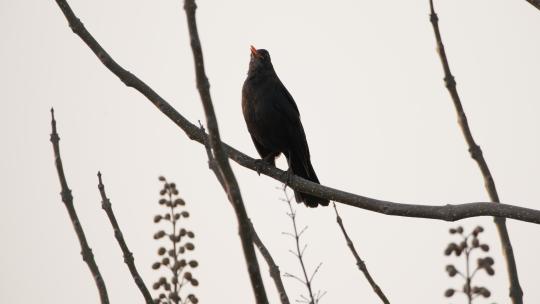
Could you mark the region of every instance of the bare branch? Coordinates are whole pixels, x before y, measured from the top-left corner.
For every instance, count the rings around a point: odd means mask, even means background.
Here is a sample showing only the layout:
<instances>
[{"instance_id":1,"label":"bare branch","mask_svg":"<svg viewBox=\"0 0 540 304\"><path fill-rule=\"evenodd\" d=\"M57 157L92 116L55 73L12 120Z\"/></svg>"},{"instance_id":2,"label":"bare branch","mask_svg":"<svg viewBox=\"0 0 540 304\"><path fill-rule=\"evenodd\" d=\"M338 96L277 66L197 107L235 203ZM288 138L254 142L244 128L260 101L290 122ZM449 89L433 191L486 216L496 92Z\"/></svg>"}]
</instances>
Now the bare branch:
<instances>
[{"instance_id":1,"label":"bare branch","mask_svg":"<svg viewBox=\"0 0 540 304\"><path fill-rule=\"evenodd\" d=\"M210 136L209 142L218 168L216 176L220 182L223 184L229 200L234 208L239 226L239 233L253 290L257 303L262 304L269 303L266 294L253 244L251 229L249 221L236 178L229 164L229 160L221 142L217 120L215 114L209 89L210 85L204 69L204 63L201 44L199 38L195 14L197 6L194 0L185 0L184 4L187 20L195 66L197 88L199 92L205 113L208 128Z\"/></svg>"},{"instance_id":2,"label":"bare branch","mask_svg":"<svg viewBox=\"0 0 540 304\"><path fill-rule=\"evenodd\" d=\"M216 161L212 154L211 148L208 139L208 137L204 137L204 144L207 155L209 169L212 170L224 190L226 190L226 186L222 176L219 171ZM202 132L205 132L204 126L202 125L200 121L199 120L199 125Z\"/></svg>"},{"instance_id":3,"label":"bare branch","mask_svg":"<svg viewBox=\"0 0 540 304\"><path fill-rule=\"evenodd\" d=\"M334 209L336 214L336 220L346 240L347 245L352 253L356 261L356 266L357 264L359 270L363 273L366 278L374 291L379 297L383 303L388 304L390 303L385 295L382 290L374 280L369 272L365 263L361 258L356 250L354 245L348 234L345 229L342 219L339 214L337 208L335 204L333 204Z\"/></svg>"},{"instance_id":4,"label":"bare branch","mask_svg":"<svg viewBox=\"0 0 540 304\"><path fill-rule=\"evenodd\" d=\"M123 254L124 260L137 286L145 299L146 304L153 304L154 302L149 291L146 286L143 280L139 274L136 267L134 263L134 258L132 253L129 249L124 239L123 234L119 226L115 216L112 209L112 205L110 201L107 197L105 192L105 188L102 182L102 176L100 172L98 172L98 181L99 179L98 187L102 200L102 208L106 213L109 219L114 231L114 235L121 249Z\"/></svg>"},{"instance_id":5,"label":"bare branch","mask_svg":"<svg viewBox=\"0 0 540 304\"><path fill-rule=\"evenodd\" d=\"M454 77L451 73L438 24L438 17L434 9L433 0L430 0L430 20L432 24L436 39L439 53L445 76L444 81L453 101L457 114L459 124L468 146L471 157L475 160L478 165L483 177L486 189L492 202L496 203L500 202L493 177L479 145L477 145L472 135L456 86L456 82ZM509 294L514 304L522 304L523 293L519 281L516 263L506 224L505 218L499 215L494 219L500 238L504 256L505 256L510 285L510 290Z\"/></svg>"},{"instance_id":6,"label":"bare branch","mask_svg":"<svg viewBox=\"0 0 540 304\"><path fill-rule=\"evenodd\" d=\"M291 174L288 179L284 171L267 164L263 164L230 146L222 142L224 152L228 157L242 166L270 177L288 185L295 190L359 208L388 215L434 219L448 221L455 221L466 218L481 216L496 216L516 219L522 221L540 224L540 210L533 209L504 204L495 205L488 202L478 202L453 205L449 204L437 206L432 206L398 203L371 198L320 185ZM190 122L145 83L128 71L119 66L90 34L73 12L65 0L55 0L68 21L71 28L87 45L96 55L106 67L128 86L134 88L146 97L166 116L185 132L189 138L203 144L208 136L197 127Z\"/></svg>"},{"instance_id":7,"label":"bare branch","mask_svg":"<svg viewBox=\"0 0 540 304\"><path fill-rule=\"evenodd\" d=\"M540 0L525 0L528 2L539 10L540 10Z\"/></svg>"},{"instance_id":8,"label":"bare branch","mask_svg":"<svg viewBox=\"0 0 540 304\"><path fill-rule=\"evenodd\" d=\"M250 226L251 226L253 242L259 250L262 255L266 261L269 267L269 273L274 282L280 298L281 304L288 304L290 303L282 281L280 271L273 258L270 253L266 247L262 242L253 226L250 220Z\"/></svg>"},{"instance_id":9,"label":"bare branch","mask_svg":"<svg viewBox=\"0 0 540 304\"><path fill-rule=\"evenodd\" d=\"M64 172L60 152L59 142L60 138L56 129L56 121L54 115L54 109L51 109L51 118L52 132L50 137L53 147L56 168L57 170L61 186L61 198L67 210L77 236L81 247L81 254L83 259L87 264L92 274L99 292L100 300L102 304L108 304L109 302L106 286L102 276L95 261L92 251L87 242L86 237L74 206L72 193L68 186Z\"/></svg>"}]
</instances>

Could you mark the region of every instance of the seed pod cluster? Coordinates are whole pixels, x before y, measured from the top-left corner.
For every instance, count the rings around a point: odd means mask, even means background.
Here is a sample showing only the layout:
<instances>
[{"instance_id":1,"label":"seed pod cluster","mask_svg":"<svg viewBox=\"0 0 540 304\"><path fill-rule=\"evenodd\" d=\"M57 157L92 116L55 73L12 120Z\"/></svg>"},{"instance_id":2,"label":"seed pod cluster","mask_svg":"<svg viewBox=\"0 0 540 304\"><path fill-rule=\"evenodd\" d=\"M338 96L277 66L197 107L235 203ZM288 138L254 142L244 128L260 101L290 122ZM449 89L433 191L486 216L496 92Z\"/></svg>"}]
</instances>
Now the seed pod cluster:
<instances>
[{"instance_id":1,"label":"seed pod cluster","mask_svg":"<svg viewBox=\"0 0 540 304\"><path fill-rule=\"evenodd\" d=\"M450 234L458 236L459 242L450 242L443 252L447 256L455 255L455 257L464 257L466 264L465 270L460 270L452 264L447 265L445 269L449 277L460 277L465 281L462 289L450 288L445 291L444 296L449 298L458 293L464 294L468 299L471 302L479 297L489 298L491 294L490 290L485 287L473 285L473 279L479 272L484 271L488 276L492 276L496 273L493 267L494 261L491 256L478 257L476 265L472 265L473 263L472 254L479 255L487 253L490 249L489 245L481 242L479 237L484 231L483 227L478 226L469 233L465 233L464 228L460 226L449 230Z\"/></svg>"},{"instance_id":2,"label":"seed pod cluster","mask_svg":"<svg viewBox=\"0 0 540 304\"><path fill-rule=\"evenodd\" d=\"M163 187L160 191L160 197L158 204L166 209L165 213L155 215L153 220L157 225L161 225L158 231L153 236L156 241L160 242L160 246L157 251L158 260L152 264L152 269L162 272L166 275L160 277L152 286L158 294L153 303L160 304L170 303L179 304L196 304L200 302L197 296L192 293L185 295L189 289L188 285L195 287L199 285L199 281L194 276L192 272L199 264L197 260L191 258L195 249L194 240L195 234L184 226L184 222L190 215L189 211L179 209L185 209L186 203L182 198L178 197L179 193L175 183L169 183L165 177L161 176L158 179L163 183Z\"/></svg>"}]
</instances>

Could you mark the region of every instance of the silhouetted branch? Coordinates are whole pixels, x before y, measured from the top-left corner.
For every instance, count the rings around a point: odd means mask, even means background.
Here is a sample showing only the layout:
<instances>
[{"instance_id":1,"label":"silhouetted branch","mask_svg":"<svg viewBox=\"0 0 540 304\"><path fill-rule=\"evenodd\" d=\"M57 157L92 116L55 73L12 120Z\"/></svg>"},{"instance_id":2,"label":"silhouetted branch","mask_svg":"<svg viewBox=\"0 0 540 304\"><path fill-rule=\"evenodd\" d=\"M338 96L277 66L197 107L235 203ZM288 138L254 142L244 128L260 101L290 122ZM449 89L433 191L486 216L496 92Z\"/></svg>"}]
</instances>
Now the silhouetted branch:
<instances>
[{"instance_id":1,"label":"silhouetted branch","mask_svg":"<svg viewBox=\"0 0 540 304\"><path fill-rule=\"evenodd\" d=\"M269 267L269 273L275 284L282 304L288 304L290 303L282 281L280 272L279 268L275 262L273 258L266 247L262 242L259 237L250 220L252 232L253 241L256 246L266 261Z\"/></svg>"},{"instance_id":2,"label":"silhouetted branch","mask_svg":"<svg viewBox=\"0 0 540 304\"><path fill-rule=\"evenodd\" d=\"M279 294L280 298L282 304L288 304L290 303L286 292L282 282L279 268L276 264L273 258L266 247L262 242L259 237L250 219L249 223L251 228L253 242L260 252L266 261L269 267L269 273L275 284ZM225 191L225 184L218 170L215 159L213 157L209 143L206 140L204 144L207 153L209 169L213 171ZM199 123L200 127L203 132L205 132L204 127Z\"/></svg>"},{"instance_id":3,"label":"silhouetted branch","mask_svg":"<svg viewBox=\"0 0 540 304\"><path fill-rule=\"evenodd\" d=\"M61 198L67 210L80 244L81 248L81 254L92 274L99 292L100 300L102 304L108 304L109 302L107 291L105 283L96 263L91 249L88 244L81 224L74 207L72 193L68 186L64 172L60 152L59 141L60 139L56 129L56 123L53 109L51 109L51 118L52 132L50 137L53 147L56 168L57 170L61 186Z\"/></svg>"},{"instance_id":4,"label":"silhouetted branch","mask_svg":"<svg viewBox=\"0 0 540 304\"><path fill-rule=\"evenodd\" d=\"M445 76L444 81L453 101L457 114L459 124L468 146L471 156L477 163L482 174L486 189L492 202L496 203L500 202L493 177L486 162L481 149L476 143L472 135L456 86L456 82L454 77L451 73L438 24L438 17L434 10L433 0L430 0L430 20L432 24L436 39L439 53ZM514 304L523 304L522 298L523 294L519 281L516 263L506 224L505 218L500 215L494 219L500 238L504 256L505 256L510 285L510 296Z\"/></svg>"},{"instance_id":5,"label":"silhouetted branch","mask_svg":"<svg viewBox=\"0 0 540 304\"><path fill-rule=\"evenodd\" d=\"M236 178L230 166L228 157L223 148L220 137L218 125L212 102L209 88L210 84L205 73L203 55L197 27L195 14L197 6L194 0L185 0L184 4L187 20L195 66L196 82L205 113L207 125L209 132L209 142L219 171L216 175L218 179L224 186L229 200L234 208L239 226L239 233L253 290L257 303L262 304L269 303L266 294L253 244L251 229L249 221Z\"/></svg>"},{"instance_id":6,"label":"silhouetted branch","mask_svg":"<svg viewBox=\"0 0 540 304\"><path fill-rule=\"evenodd\" d=\"M528 2L535 7L540 10L540 0L527 0L527 2Z\"/></svg>"},{"instance_id":7,"label":"silhouetted branch","mask_svg":"<svg viewBox=\"0 0 540 304\"><path fill-rule=\"evenodd\" d=\"M389 301L381 289L374 280L369 272L365 263L361 258L357 252L352 241L348 235L343 224L342 219L339 214L334 202L333 205L336 215L336 220L346 240L347 245L351 251L356 261L356 264L361 272L362 272L375 292L379 297L383 303L387 304L391 303Z\"/></svg>"},{"instance_id":8,"label":"silhouetted branch","mask_svg":"<svg viewBox=\"0 0 540 304\"><path fill-rule=\"evenodd\" d=\"M132 253L127 246L122 233L112 209L112 205L110 201L107 197L105 192L105 188L102 182L101 172L98 172L98 187L102 200L102 208L106 213L109 219L114 231L114 235L121 249L123 254L124 260L137 286L145 299L147 304L152 304L154 303L150 293L145 284L143 280L139 274L136 267L134 263L134 258Z\"/></svg>"},{"instance_id":9,"label":"silhouetted branch","mask_svg":"<svg viewBox=\"0 0 540 304\"><path fill-rule=\"evenodd\" d=\"M496 216L516 219L522 221L540 224L540 210L533 209L504 204L493 204L486 202L469 203L453 205L449 204L438 206L430 206L401 203L379 200L343 191L314 183L297 176L284 174L282 170L267 164L263 164L230 146L222 142L223 150L227 156L242 166L270 177L288 185L295 190L359 208L388 215L435 219L447 221L455 221L466 218L481 216ZM208 136L196 126L190 122L145 83L128 71L119 66L90 34L73 12L65 0L55 0L69 22L70 27L87 45L107 68L117 76L124 84L137 90L146 97L166 116L185 132L189 138L203 144Z\"/></svg>"}]
</instances>

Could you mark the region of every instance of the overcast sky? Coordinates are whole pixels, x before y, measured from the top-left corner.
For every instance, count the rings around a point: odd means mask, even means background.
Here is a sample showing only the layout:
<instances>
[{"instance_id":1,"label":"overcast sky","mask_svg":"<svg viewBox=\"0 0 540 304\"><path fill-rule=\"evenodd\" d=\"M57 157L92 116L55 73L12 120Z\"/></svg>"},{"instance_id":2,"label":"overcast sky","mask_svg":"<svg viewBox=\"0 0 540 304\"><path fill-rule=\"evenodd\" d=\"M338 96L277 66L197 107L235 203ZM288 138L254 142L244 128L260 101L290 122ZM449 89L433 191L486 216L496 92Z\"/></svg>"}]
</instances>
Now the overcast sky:
<instances>
[{"instance_id":1,"label":"overcast sky","mask_svg":"<svg viewBox=\"0 0 540 304\"><path fill-rule=\"evenodd\" d=\"M196 232L197 277L201 284L195 291L202 303L254 303L243 258L233 210L207 164L203 146L193 142L139 93L126 87L106 69L72 31L54 1L0 0L0 130L3 143L0 153L0 185L3 201L0 205L0 303L98 303L98 296L93 280L80 255L79 245L62 202L50 141L50 106L56 109L64 166L78 213L105 280L112 303L144 303L125 266L105 213L101 210L96 174L101 169L115 212L142 276L149 286L160 275L149 267L156 260L153 215L163 210L158 206L159 174L175 182L192 215L186 225ZM374 198L428 205L488 201L479 170L470 156L456 121L454 108L442 81L443 75L428 14L428 1L213 1L199 1L197 15L209 79L222 137L228 143L253 157L257 155L245 126L240 107L241 87L247 72L250 44L270 51L276 71L298 103L311 151L314 168L323 184ZM540 12L523 0L436 1L444 41L473 134L483 149L504 202L537 209L540 198L539 176L540 168L540 38ZM445 299L443 293L446 288L463 286L458 278L449 279L444 270L446 264L463 261L443 256L444 247L452 239L446 230L459 224L471 229L480 224L487 228L483 237L491 246L497 276L477 275L478 281L493 292L492 300L477 303L508 303L508 283L498 238L492 218L476 218L456 223L386 216L340 205L341 213L353 241L376 280L393 303L465 303L465 298ZM139 76L192 122L205 119L197 92L182 1L99 0L91 1L71 0L71 6L102 46L124 67ZM327 292L321 303L379 303L345 245L331 208L310 209L297 205L299 224L310 226L304 236L307 263L312 270L319 262L323 264L313 286ZM300 268L288 250L293 248L292 240L281 233L292 230L278 182L233 164L250 218L283 272L299 274ZM540 303L540 226L509 220L508 224L526 303ZM296 280L283 278L291 300L305 291ZM262 258L261 267L272 304L279 301ZM282 158L277 165L287 168Z\"/></svg>"}]
</instances>

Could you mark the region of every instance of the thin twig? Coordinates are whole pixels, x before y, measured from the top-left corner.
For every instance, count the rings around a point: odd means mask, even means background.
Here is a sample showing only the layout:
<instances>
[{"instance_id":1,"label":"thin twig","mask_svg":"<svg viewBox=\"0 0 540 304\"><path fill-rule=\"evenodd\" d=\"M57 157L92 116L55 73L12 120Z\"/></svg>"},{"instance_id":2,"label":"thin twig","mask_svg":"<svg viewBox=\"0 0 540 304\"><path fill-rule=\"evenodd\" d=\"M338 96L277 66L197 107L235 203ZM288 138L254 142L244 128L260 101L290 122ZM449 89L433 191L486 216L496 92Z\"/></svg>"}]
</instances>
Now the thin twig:
<instances>
[{"instance_id":1,"label":"thin twig","mask_svg":"<svg viewBox=\"0 0 540 304\"><path fill-rule=\"evenodd\" d=\"M288 304L290 303L282 281L280 272L279 268L268 250L259 237L256 231L253 226L252 222L250 220L250 224L252 231L252 235L253 241L255 245L268 264L270 277L272 278L274 282L280 298L281 304Z\"/></svg>"},{"instance_id":2,"label":"thin twig","mask_svg":"<svg viewBox=\"0 0 540 304\"><path fill-rule=\"evenodd\" d=\"M114 235L121 249L123 254L124 260L137 286L145 299L147 304L153 304L154 302L149 291L140 275L139 274L135 265L133 255L130 251L126 243L121 230L112 209L112 205L109 199L106 195L105 190L104 184L102 182L102 176L100 172L98 172L98 187L102 200L102 208L106 213L113 228Z\"/></svg>"},{"instance_id":3,"label":"thin twig","mask_svg":"<svg viewBox=\"0 0 540 304\"><path fill-rule=\"evenodd\" d=\"M348 234L345 229L342 219L339 214L334 202L333 205L336 215L336 220L346 240L347 245L352 253L356 261L356 266L357 264L359 270L363 273L366 278L374 291L379 297L383 303L388 304L390 303L385 295L382 290L374 280L369 272L365 263L361 258L356 250L354 245Z\"/></svg>"},{"instance_id":4,"label":"thin twig","mask_svg":"<svg viewBox=\"0 0 540 304\"><path fill-rule=\"evenodd\" d=\"M302 296L309 304L317 304L319 299L314 294L312 288L312 282L315 275L318 271L322 263L320 263L310 277L308 277L303 257L304 257L304 252L307 246L306 244L301 250L300 247L300 234L305 231L307 227L303 228L299 233L296 220L296 211L292 208L291 198L288 194L286 189L286 185L284 185L283 190L285 197L285 201L287 202L290 212L286 214L290 217L293 225L293 230L294 234L291 234L295 241L295 246L296 252L291 251L292 254L296 256L301 266L302 272L304 279L302 279L292 274L286 273L286 276L294 278L299 281L305 285L309 295L309 298Z\"/></svg>"},{"instance_id":5,"label":"thin twig","mask_svg":"<svg viewBox=\"0 0 540 304\"><path fill-rule=\"evenodd\" d=\"M56 121L54 115L54 109L51 109L51 118L52 132L50 136L54 151L55 163L61 186L61 198L67 210L77 236L81 247L81 254L83 259L87 264L92 274L99 292L100 300L102 304L108 304L109 302L106 286L102 276L96 263L91 249L88 244L86 237L73 204L73 198L72 193L68 186L64 172L60 152L59 142L60 138L57 132L56 125Z\"/></svg>"},{"instance_id":6,"label":"thin twig","mask_svg":"<svg viewBox=\"0 0 540 304\"><path fill-rule=\"evenodd\" d=\"M434 219L448 221L455 221L467 218L482 216L496 216L516 219L522 221L540 224L540 210L531 209L507 204L492 204L488 202L480 202L457 204L448 204L437 206L440 202L427 205L400 203L375 199L351 193L315 183L294 175L288 175L283 171L273 166L266 164L262 164L257 160L222 142L224 152L228 157L242 166L270 177L283 183L287 183L291 189L355 207L387 215ZM119 78L126 86L134 88L142 94L166 116L185 132L188 137L203 145L209 136L188 120L144 82L133 74L123 68L116 62L109 55L86 29L71 9L65 0L55 0L64 14L72 31L81 38L107 68Z\"/></svg>"},{"instance_id":7,"label":"thin twig","mask_svg":"<svg viewBox=\"0 0 540 304\"><path fill-rule=\"evenodd\" d=\"M454 77L451 72L438 25L438 17L434 9L433 0L430 0L430 20L432 24L436 39L439 53L445 76L444 81L453 101L458 117L458 122L467 143L471 157L475 160L478 165L483 177L486 189L492 202L496 203L500 202L493 177L479 145L477 145L472 135L456 86L456 82ZM504 256L505 256L510 286L509 295L514 304L523 304L523 293L519 281L516 263L507 227L505 218L499 216L494 219L501 241Z\"/></svg>"}]
</instances>

